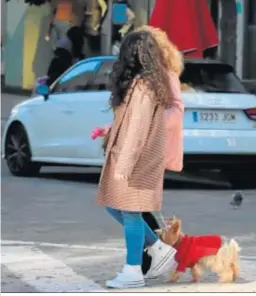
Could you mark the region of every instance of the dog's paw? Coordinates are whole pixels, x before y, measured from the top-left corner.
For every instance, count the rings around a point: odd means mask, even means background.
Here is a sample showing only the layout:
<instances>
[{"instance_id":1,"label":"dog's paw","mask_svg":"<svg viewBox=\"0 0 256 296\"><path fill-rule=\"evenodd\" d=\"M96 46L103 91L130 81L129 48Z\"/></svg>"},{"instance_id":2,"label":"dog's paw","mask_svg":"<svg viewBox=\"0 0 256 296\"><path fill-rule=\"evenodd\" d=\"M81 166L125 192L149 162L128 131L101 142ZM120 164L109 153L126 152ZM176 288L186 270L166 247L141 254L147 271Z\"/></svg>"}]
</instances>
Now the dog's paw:
<instances>
[{"instance_id":1,"label":"dog's paw","mask_svg":"<svg viewBox=\"0 0 256 296\"><path fill-rule=\"evenodd\" d=\"M219 279L219 283L222 284L232 283L233 282L233 278L231 277L224 277Z\"/></svg>"},{"instance_id":2,"label":"dog's paw","mask_svg":"<svg viewBox=\"0 0 256 296\"><path fill-rule=\"evenodd\" d=\"M180 277L180 273L174 272L172 273L171 274L169 278L169 281L173 283L177 282L178 281Z\"/></svg>"},{"instance_id":3,"label":"dog's paw","mask_svg":"<svg viewBox=\"0 0 256 296\"><path fill-rule=\"evenodd\" d=\"M200 278L199 277L195 277L192 279L192 283L199 283L200 282Z\"/></svg>"}]
</instances>

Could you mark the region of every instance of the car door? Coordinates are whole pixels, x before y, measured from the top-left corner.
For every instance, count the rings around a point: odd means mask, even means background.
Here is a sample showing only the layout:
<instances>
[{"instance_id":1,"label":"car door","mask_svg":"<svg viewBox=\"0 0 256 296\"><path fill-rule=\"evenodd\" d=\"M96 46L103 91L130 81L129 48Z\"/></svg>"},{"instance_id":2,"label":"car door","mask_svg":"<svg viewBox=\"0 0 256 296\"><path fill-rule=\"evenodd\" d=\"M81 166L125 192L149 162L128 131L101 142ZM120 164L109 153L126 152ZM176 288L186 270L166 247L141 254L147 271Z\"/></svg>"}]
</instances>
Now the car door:
<instances>
[{"instance_id":1,"label":"car door","mask_svg":"<svg viewBox=\"0 0 256 296\"><path fill-rule=\"evenodd\" d=\"M70 126L72 126L72 142L74 145L69 157L73 159L72 161L79 164L100 165L102 164L103 153L102 146L102 140L98 139L94 141L91 138L91 133L94 128L98 126L103 126L112 122L113 118L113 114L109 107L109 103L110 93L107 89L109 74L111 73L114 60L109 59L105 60L103 59L99 67L98 67L89 75L86 73L76 80L76 89L74 93L70 94L70 102L72 102L72 107L75 115Z\"/></svg>"},{"instance_id":2,"label":"car door","mask_svg":"<svg viewBox=\"0 0 256 296\"><path fill-rule=\"evenodd\" d=\"M35 119L34 131L38 139L37 155L41 160L54 158L55 160L58 158L59 162L68 163L70 158L76 158L77 145L74 130L76 126L80 124L77 120L77 114L76 95L81 95L79 88L83 91L82 87L86 86L86 83L81 84L81 81L89 81L93 75L94 71L101 65L101 61L97 60L85 61L79 63L63 74L55 84L51 88L50 93L46 101L33 112Z\"/></svg>"}]
</instances>

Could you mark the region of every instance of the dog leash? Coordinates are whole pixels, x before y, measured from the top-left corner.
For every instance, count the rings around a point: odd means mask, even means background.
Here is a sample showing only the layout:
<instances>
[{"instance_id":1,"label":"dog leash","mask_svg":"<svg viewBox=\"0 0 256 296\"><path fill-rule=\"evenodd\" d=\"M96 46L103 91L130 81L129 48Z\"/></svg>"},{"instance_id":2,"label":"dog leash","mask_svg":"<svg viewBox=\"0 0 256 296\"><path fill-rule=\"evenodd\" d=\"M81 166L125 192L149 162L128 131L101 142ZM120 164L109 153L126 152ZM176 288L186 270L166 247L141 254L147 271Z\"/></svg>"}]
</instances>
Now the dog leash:
<instances>
[{"instance_id":1,"label":"dog leash","mask_svg":"<svg viewBox=\"0 0 256 296\"><path fill-rule=\"evenodd\" d=\"M156 217L156 220L161 222L162 224L163 225L159 225L159 229L167 229L167 225L163 216L162 212L160 211L158 212L156 213L158 213L158 217ZM143 249L145 250L143 251L148 251L148 247L147 247Z\"/></svg>"},{"instance_id":2,"label":"dog leash","mask_svg":"<svg viewBox=\"0 0 256 296\"><path fill-rule=\"evenodd\" d=\"M163 227L159 227L162 228L167 228L167 224L166 223L163 215L161 211L160 211L158 212L157 212L159 217L160 218L156 220L159 220L161 222Z\"/></svg>"}]
</instances>

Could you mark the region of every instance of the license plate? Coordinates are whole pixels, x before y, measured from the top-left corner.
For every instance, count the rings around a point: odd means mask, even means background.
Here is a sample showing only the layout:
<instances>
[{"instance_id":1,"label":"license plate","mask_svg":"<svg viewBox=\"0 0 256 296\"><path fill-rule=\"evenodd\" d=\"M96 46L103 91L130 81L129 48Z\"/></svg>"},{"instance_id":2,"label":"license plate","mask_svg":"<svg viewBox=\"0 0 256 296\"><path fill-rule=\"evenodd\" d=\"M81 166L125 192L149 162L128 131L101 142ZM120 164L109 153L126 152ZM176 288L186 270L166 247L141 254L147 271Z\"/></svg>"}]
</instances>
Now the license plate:
<instances>
[{"instance_id":1,"label":"license plate","mask_svg":"<svg viewBox=\"0 0 256 296\"><path fill-rule=\"evenodd\" d=\"M236 121L236 113L231 111L193 111L193 121L196 122L202 122L209 123L216 122L231 123L235 123Z\"/></svg>"}]
</instances>

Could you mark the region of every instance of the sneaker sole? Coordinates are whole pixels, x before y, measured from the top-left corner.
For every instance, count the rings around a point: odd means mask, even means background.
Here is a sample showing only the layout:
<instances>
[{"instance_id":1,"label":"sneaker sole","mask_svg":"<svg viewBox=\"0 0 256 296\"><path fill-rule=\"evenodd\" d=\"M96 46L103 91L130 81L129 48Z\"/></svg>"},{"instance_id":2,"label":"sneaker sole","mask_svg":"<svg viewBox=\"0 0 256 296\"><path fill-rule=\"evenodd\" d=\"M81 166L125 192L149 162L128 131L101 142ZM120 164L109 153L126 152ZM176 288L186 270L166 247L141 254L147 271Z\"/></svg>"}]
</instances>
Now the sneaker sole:
<instances>
[{"instance_id":1,"label":"sneaker sole","mask_svg":"<svg viewBox=\"0 0 256 296\"><path fill-rule=\"evenodd\" d=\"M106 285L109 288L113 288L124 289L144 287L145 286L145 282L143 281L126 284L120 282L116 282L108 281L107 280Z\"/></svg>"},{"instance_id":2,"label":"sneaker sole","mask_svg":"<svg viewBox=\"0 0 256 296\"><path fill-rule=\"evenodd\" d=\"M145 275L144 278L144 279L148 280L152 279L156 279L158 276L149 275Z\"/></svg>"},{"instance_id":3,"label":"sneaker sole","mask_svg":"<svg viewBox=\"0 0 256 296\"><path fill-rule=\"evenodd\" d=\"M176 251L172 250L170 250L163 258L154 269L150 270L150 274L145 276L148 279L152 279L157 277L161 275L170 270L174 266L175 262L174 257L176 253Z\"/></svg>"}]
</instances>

